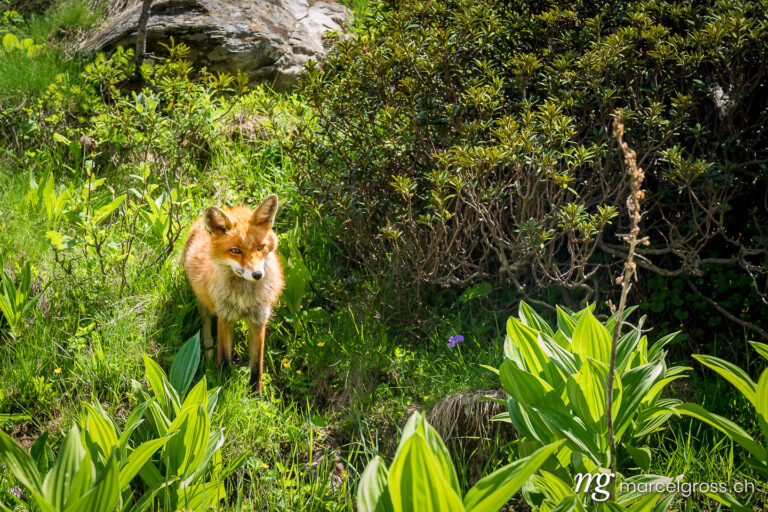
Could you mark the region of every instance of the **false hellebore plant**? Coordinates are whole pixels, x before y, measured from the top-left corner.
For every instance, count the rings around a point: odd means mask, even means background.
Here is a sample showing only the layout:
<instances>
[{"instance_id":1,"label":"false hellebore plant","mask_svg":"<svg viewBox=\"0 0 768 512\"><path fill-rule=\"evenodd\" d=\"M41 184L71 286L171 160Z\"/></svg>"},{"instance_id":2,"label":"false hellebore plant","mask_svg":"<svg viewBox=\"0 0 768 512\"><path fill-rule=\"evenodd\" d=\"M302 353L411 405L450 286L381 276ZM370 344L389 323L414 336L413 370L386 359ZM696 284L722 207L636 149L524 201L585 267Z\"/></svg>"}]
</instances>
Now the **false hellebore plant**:
<instances>
[{"instance_id":1,"label":"false hellebore plant","mask_svg":"<svg viewBox=\"0 0 768 512\"><path fill-rule=\"evenodd\" d=\"M523 493L540 507L543 500L556 505L564 496L551 496L551 488L567 489L572 496L574 474L605 472L610 464L608 427L606 417L606 390L611 348L611 333L615 325L616 315L603 324L594 317L592 305L574 314L557 307L557 326L555 330L525 302L520 302L519 317L508 319L504 351L506 359L497 372L508 395L507 411L494 419L511 423L526 439L527 449L534 449L564 439L565 443L560 447L550 465L546 478ZM643 318L618 340L612 411L616 442L638 467L648 471L650 464L650 449L644 445L644 439L653 432L659 430L681 402L670 398L660 398L662 390L673 380L683 377L687 367L666 367L664 346L673 339L676 333L663 337L651 347L641 329L644 322ZM625 319L635 308L629 308L625 314Z\"/></svg>"}]
</instances>

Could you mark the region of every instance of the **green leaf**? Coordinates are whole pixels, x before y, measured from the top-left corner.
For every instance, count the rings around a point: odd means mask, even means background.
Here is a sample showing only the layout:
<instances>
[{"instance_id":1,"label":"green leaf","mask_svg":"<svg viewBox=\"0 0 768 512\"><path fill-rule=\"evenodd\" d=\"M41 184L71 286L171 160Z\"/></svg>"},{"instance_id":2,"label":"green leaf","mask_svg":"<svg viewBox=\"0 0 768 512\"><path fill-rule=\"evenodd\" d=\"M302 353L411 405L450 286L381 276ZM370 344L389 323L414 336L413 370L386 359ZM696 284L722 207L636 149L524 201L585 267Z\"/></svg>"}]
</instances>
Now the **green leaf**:
<instances>
[{"instance_id":1,"label":"green leaf","mask_svg":"<svg viewBox=\"0 0 768 512\"><path fill-rule=\"evenodd\" d=\"M510 317L507 322L507 334L512 341L519 350L522 357L525 362L526 370L535 375L540 376L547 380L553 386L559 384L563 379L555 367L551 362L549 357L544 352L539 344L540 334L539 332L525 325L518 319Z\"/></svg>"},{"instance_id":2,"label":"green leaf","mask_svg":"<svg viewBox=\"0 0 768 512\"><path fill-rule=\"evenodd\" d=\"M484 297L488 295L492 292L492 286L490 282L483 281L467 289L459 296L458 301L460 303L465 303L470 301L474 299Z\"/></svg>"},{"instance_id":3,"label":"green leaf","mask_svg":"<svg viewBox=\"0 0 768 512\"><path fill-rule=\"evenodd\" d=\"M749 342L752 346L761 356L767 360L768 360L768 344L750 341L751 342Z\"/></svg>"},{"instance_id":4,"label":"green leaf","mask_svg":"<svg viewBox=\"0 0 768 512\"><path fill-rule=\"evenodd\" d=\"M763 371L759 379L756 394L756 402L755 407L761 429L763 432L764 439L768 439L768 369Z\"/></svg>"},{"instance_id":5,"label":"green leaf","mask_svg":"<svg viewBox=\"0 0 768 512\"><path fill-rule=\"evenodd\" d=\"M590 310L586 310L581 316L575 326L572 339L572 349L584 362L588 357L607 364L610 363L611 345L611 336L607 329L596 319Z\"/></svg>"},{"instance_id":6,"label":"green leaf","mask_svg":"<svg viewBox=\"0 0 768 512\"><path fill-rule=\"evenodd\" d=\"M127 489L130 483L156 451L164 446L176 434L175 432L160 438L150 440L143 443L139 446L128 456L126 461L119 472L120 491Z\"/></svg>"},{"instance_id":7,"label":"green leaf","mask_svg":"<svg viewBox=\"0 0 768 512\"><path fill-rule=\"evenodd\" d=\"M208 442L210 423L208 415L202 403L199 403L197 407L184 407L169 427L170 431L179 430L179 434L175 435L168 443L165 448L165 453L168 459L168 464L172 475L177 475L184 479L197 469L198 465L205 455L205 450Z\"/></svg>"},{"instance_id":8,"label":"green leaf","mask_svg":"<svg viewBox=\"0 0 768 512\"><path fill-rule=\"evenodd\" d=\"M132 433L143 421L142 417L149 405L151 400L144 401L136 407L129 416L125 423L123 432L118 441L119 451L122 453L130 438Z\"/></svg>"},{"instance_id":9,"label":"green leaf","mask_svg":"<svg viewBox=\"0 0 768 512\"><path fill-rule=\"evenodd\" d=\"M193 379L198 367L200 359L200 336L199 332L186 341L182 348L177 352L170 370L169 380L180 396L184 396Z\"/></svg>"},{"instance_id":10,"label":"green leaf","mask_svg":"<svg viewBox=\"0 0 768 512\"><path fill-rule=\"evenodd\" d=\"M86 402L85 407L88 411L86 426L86 432L99 449L101 457L104 462L108 459L112 452L118 445L118 440L116 432L116 428L112 420L108 417L99 404L93 405Z\"/></svg>"},{"instance_id":11,"label":"green leaf","mask_svg":"<svg viewBox=\"0 0 768 512\"><path fill-rule=\"evenodd\" d=\"M446 511L459 512L465 510L462 501L446 480L442 476L442 472L429 446L423 436L417 433L407 439L393 462L389 472L388 481L394 512L439 512Z\"/></svg>"},{"instance_id":12,"label":"green leaf","mask_svg":"<svg viewBox=\"0 0 768 512\"><path fill-rule=\"evenodd\" d=\"M120 497L119 488L119 474L116 453L113 453L102 472L98 476L92 488L78 500L73 503L67 505L65 512L109 512L114 511L118 503Z\"/></svg>"},{"instance_id":13,"label":"green leaf","mask_svg":"<svg viewBox=\"0 0 768 512\"><path fill-rule=\"evenodd\" d=\"M112 201L106 205L99 208L94 212L93 219L93 223L97 225L107 219L122 203L125 199L126 195L124 194L117 197Z\"/></svg>"},{"instance_id":14,"label":"green leaf","mask_svg":"<svg viewBox=\"0 0 768 512\"><path fill-rule=\"evenodd\" d=\"M42 479L35 463L30 456L19 446L15 442L10 436L0 430L0 454L8 471L23 485L39 495L42 495Z\"/></svg>"},{"instance_id":15,"label":"green leaf","mask_svg":"<svg viewBox=\"0 0 768 512\"><path fill-rule=\"evenodd\" d=\"M622 388L622 401L614 423L616 435L616 442L620 439L623 433L629 426L632 420L638 412L639 406L652 388L654 384L663 371L663 362L658 362L640 366L622 374L621 378Z\"/></svg>"},{"instance_id":16,"label":"green leaf","mask_svg":"<svg viewBox=\"0 0 768 512\"><path fill-rule=\"evenodd\" d=\"M155 496L161 491L177 483L177 478L174 477L164 481L163 479L148 491L144 493L139 501L135 503L133 507L131 507L130 512L142 512L148 509L153 503Z\"/></svg>"},{"instance_id":17,"label":"green leaf","mask_svg":"<svg viewBox=\"0 0 768 512\"><path fill-rule=\"evenodd\" d=\"M526 405L534 405L555 397L554 390L552 386L538 376L520 369L512 361L505 361L501 366L499 374L502 386L505 390L508 393L518 401Z\"/></svg>"},{"instance_id":18,"label":"green leaf","mask_svg":"<svg viewBox=\"0 0 768 512\"><path fill-rule=\"evenodd\" d=\"M709 493L703 493L708 497L720 503L727 505L729 509L735 510L737 512L754 512L754 508L746 507L739 502L735 497L730 494L726 493L721 494Z\"/></svg>"},{"instance_id":19,"label":"green leaf","mask_svg":"<svg viewBox=\"0 0 768 512\"><path fill-rule=\"evenodd\" d=\"M656 494L646 494L631 506L627 508L627 512L651 512L656 504L660 499L660 495Z\"/></svg>"},{"instance_id":20,"label":"green leaf","mask_svg":"<svg viewBox=\"0 0 768 512\"><path fill-rule=\"evenodd\" d=\"M563 441L559 441L543 447L539 449L531 455L497 470L478 481L467 493L463 501L465 509L469 512L496 512L504 505L559 447Z\"/></svg>"},{"instance_id":21,"label":"green leaf","mask_svg":"<svg viewBox=\"0 0 768 512\"><path fill-rule=\"evenodd\" d=\"M37 439L30 448L30 454L33 459L34 460L39 471L43 474L46 474L55 461L55 457L52 450L47 442L49 436L49 432L45 431Z\"/></svg>"},{"instance_id":22,"label":"green leaf","mask_svg":"<svg viewBox=\"0 0 768 512\"><path fill-rule=\"evenodd\" d=\"M551 337L554 336L554 332L546 321L532 308L528 304L521 300L518 309L518 315L520 319L526 326L544 333Z\"/></svg>"},{"instance_id":23,"label":"green leaf","mask_svg":"<svg viewBox=\"0 0 768 512\"><path fill-rule=\"evenodd\" d=\"M629 445L626 448L636 465L644 471L648 472L650 467L651 461L651 452L649 447L645 446L640 447L636 447Z\"/></svg>"},{"instance_id":24,"label":"green leaf","mask_svg":"<svg viewBox=\"0 0 768 512\"><path fill-rule=\"evenodd\" d=\"M573 334L576 324L576 320L562 309L560 306L556 306L557 322L558 328L568 340L572 339Z\"/></svg>"},{"instance_id":25,"label":"green leaf","mask_svg":"<svg viewBox=\"0 0 768 512\"><path fill-rule=\"evenodd\" d=\"M757 459L762 461L766 460L766 450L759 444L746 432L733 422L723 417L710 412L706 410L698 404L689 403L685 403L678 406L674 409L676 413L679 413L699 419L721 431L744 448Z\"/></svg>"},{"instance_id":26,"label":"green leaf","mask_svg":"<svg viewBox=\"0 0 768 512\"><path fill-rule=\"evenodd\" d=\"M578 372L568 378L566 389L568 397L575 412L593 432L602 436L607 435L606 409L607 394L606 390L608 371L607 365L588 358L582 365ZM622 394L622 388L618 374L614 380L614 389L612 414L615 420L617 415Z\"/></svg>"},{"instance_id":27,"label":"green leaf","mask_svg":"<svg viewBox=\"0 0 768 512\"><path fill-rule=\"evenodd\" d=\"M366 467L362 475L358 486L356 502L359 512L392 512L394 509L389 491L387 482L388 476L388 471L384 462L379 456L376 456Z\"/></svg>"},{"instance_id":28,"label":"green leaf","mask_svg":"<svg viewBox=\"0 0 768 512\"><path fill-rule=\"evenodd\" d=\"M734 386L748 400L754 405L756 405L756 393L757 385L746 372L734 364L716 357L705 355L696 354L692 356L701 363L719 374Z\"/></svg>"},{"instance_id":29,"label":"green leaf","mask_svg":"<svg viewBox=\"0 0 768 512\"><path fill-rule=\"evenodd\" d=\"M182 488L178 490L178 503L180 508L187 510L206 510L226 497L226 493L223 481L209 482L211 481Z\"/></svg>"},{"instance_id":30,"label":"green leaf","mask_svg":"<svg viewBox=\"0 0 768 512\"><path fill-rule=\"evenodd\" d=\"M44 479L42 487L45 498L56 510L63 510L67 504L73 480L85 455L81 442L79 429L75 423L63 442L55 463Z\"/></svg>"},{"instance_id":31,"label":"green leaf","mask_svg":"<svg viewBox=\"0 0 768 512\"><path fill-rule=\"evenodd\" d=\"M161 408L166 414L170 411L169 406L170 406L168 397L166 395L163 381L168 379L167 378L166 374L158 364L145 354L144 353L143 358L145 366L145 376L151 389Z\"/></svg>"},{"instance_id":32,"label":"green leaf","mask_svg":"<svg viewBox=\"0 0 768 512\"><path fill-rule=\"evenodd\" d=\"M533 408L554 432L567 439L570 448L588 457L597 464L605 464L604 453L597 444L596 439L596 434L588 429L584 423L580 418L572 416L568 411L558 408L549 409L544 406Z\"/></svg>"}]
</instances>

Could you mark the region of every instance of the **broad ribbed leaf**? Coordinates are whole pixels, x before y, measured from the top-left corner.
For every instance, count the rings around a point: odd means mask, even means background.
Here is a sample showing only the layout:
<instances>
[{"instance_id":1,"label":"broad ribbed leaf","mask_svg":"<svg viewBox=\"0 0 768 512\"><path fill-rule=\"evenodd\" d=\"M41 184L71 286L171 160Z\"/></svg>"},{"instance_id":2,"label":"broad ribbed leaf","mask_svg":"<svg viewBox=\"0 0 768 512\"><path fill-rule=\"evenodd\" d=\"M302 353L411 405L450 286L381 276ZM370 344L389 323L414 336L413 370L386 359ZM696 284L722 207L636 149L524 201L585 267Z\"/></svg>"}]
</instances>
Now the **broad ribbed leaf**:
<instances>
[{"instance_id":1,"label":"broad ribbed leaf","mask_svg":"<svg viewBox=\"0 0 768 512\"><path fill-rule=\"evenodd\" d=\"M639 405L651 389L663 370L663 362L651 363L633 369L622 374L621 378L623 395L621 405L614 423L617 443L633 418L638 412Z\"/></svg>"},{"instance_id":2,"label":"broad ribbed leaf","mask_svg":"<svg viewBox=\"0 0 768 512\"><path fill-rule=\"evenodd\" d=\"M123 432L118 440L118 444L120 452L123 451L134 430L143 422L143 416L151 400L149 401L145 401L138 405L129 416L124 425Z\"/></svg>"},{"instance_id":3,"label":"broad ribbed leaf","mask_svg":"<svg viewBox=\"0 0 768 512\"><path fill-rule=\"evenodd\" d=\"M749 342L752 346L761 356L767 360L768 360L768 344L761 343L757 342L751 342L753 341Z\"/></svg>"},{"instance_id":4,"label":"broad ribbed leaf","mask_svg":"<svg viewBox=\"0 0 768 512\"><path fill-rule=\"evenodd\" d=\"M612 334L615 327L615 323L618 316L618 310L608 319L605 325L606 329ZM622 318L622 322L626 322L627 318L639 307L637 306L630 306L625 308L624 313ZM641 318L641 322L644 320Z\"/></svg>"},{"instance_id":5,"label":"broad ribbed leaf","mask_svg":"<svg viewBox=\"0 0 768 512\"><path fill-rule=\"evenodd\" d=\"M168 415L169 409L169 402L164 390L163 380L167 380L165 373L158 364L145 354L144 353L143 358L145 366L145 376L152 392L164 412Z\"/></svg>"},{"instance_id":6,"label":"broad ribbed leaf","mask_svg":"<svg viewBox=\"0 0 768 512\"><path fill-rule=\"evenodd\" d=\"M662 358L666 352L662 349L669 343L678 335L679 335L680 331L676 331L665 336L656 341L653 345L648 351L648 357L649 361L656 361Z\"/></svg>"},{"instance_id":7,"label":"broad ribbed leaf","mask_svg":"<svg viewBox=\"0 0 768 512\"><path fill-rule=\"evenodd\" d=\"M515 364L510 361L505 361L500 368L500 377L501 383L506 392L512 396L519 402L526 405L532 405L541 402L554 395L552 386L538 376L520 369Z\"/></svg>"},{"instance_id":8,"label":"broad ribbed leaf","mask_svg":"<svg viewBox=\"0 0 768 512\"><path fill-rule=\"evenodd\" d=\"M469 512L496 512L504 505L559 447L563 441L559 441L543 447L539 449L531 455L499 469L478 481L467 493L463 501L465 509Z\"/></svg>"},{"instance_id":9,"label":"broad ribbed leaf","mask_svg":"<svg viewBox=\"0 0 768 512\"><path fill-rule=\"evenodd\" d=\"M518 311L518 315L520 319L526 326L542 332L550 336L554 336L554 332L549 325L536 311L523 301L520 301Z\"/></svg>"},{"instance_id":10,"label":"broad ribbed leaf","mask_svg":"<svg viewBox=\"0 0 768 512\"><path fill-rule=\"evenodd\" d=\"M119 474L120 488L121 492L127 488L131 481L135 477L150 458L172 438L173 434L161 438L153 439L142 444L130 453L125 463L120 470Z\"/></svg>"},{"instance_id":11,"label":"broad ribbed leaf","mask_svg":"<svg viewBox=\"0 0 768 512\"><path fill-rule=\"evenodd\" d=\"M95 467L92 461L90 453L86 451L79 468L77 472L72 479L70 493L67 502L67 506L72 503L78 500L91 488L93 476L92 473Z\"/></svg>"},{"instance_id":12,"label":"broad ribbed leaf","mask_svg":"<svg viewBox=\"0 0 768 512\"><path fill-rule=\"evenodd\" d=\"M58 510L64 509L69 497L73 480L85 455L81 442L79 429L75 423L63 442L55 463L44 479L43 486L43 493L47 501Z\"/></svg>"},{"instance_id":13,"label":"broad ribbed leaf","mask_svg":"<svg viewBox=\"0 0 768 512\"><path fill-rule=\"evenodd\" d=\"M199 404L197 408L189 407L182 410L169 427L169 431L180 430L166 445L165 449L171 473L184 479L197 469L197 467L204 456L208 441L210 424L208 415L203 405Z\"/></svg>"},{"instance_id":14,"label":"broad ribbed leaf","mask_svg":"<svg viewBox=\"0 0 768 512\"><path fill-rule=\"evenodd\" d=\"M746 372L734 364L716 357L697 354L692 356L701 363L719 374L734 386L748 400L754 405L756 405L756 393L757 385Z\"/></svg>"},{"instance_id":15,"label":"broad ribbed leaf","mask_svg":"<svg viewBox=\"0 0 768 512\"><path fill-rule=\"evenodd\" d=\"M567 498L575 495L572 486L568 484L555 475L547 471L541 470L540 475L535 475L530 479L537 489L544 493L545 497L555 503L559 503Z\"/></svg>"},{"instance_id":16,"label":"broad ribbed leaf","mask_svg":"<svg viewBox=\"0 0 768 512\"><path fill-rule=\"evenodd\" d=\"M169 375L169 380L181 397L183 397L192 381L199 365L200 357L200 337L199 332L187 340L177 353L172 364Z\"/></svg>"},{"instance_id":17,"label":"broad ribbed leaf","mask_svg":"<svg viewBox=\"0 0 768 512\"><path fill-rule=\"evenodd\" d=\"M606 408L606 386L608 370L607 365L588 358L582 365L579 372L569 377L566 388L568 397L575 412L593 432L602 436L607 435ZM618 374L614 381L614 388L612 413L615 420L621 402L622 388Z\"/></svg>"},{"instance_id":18,"label":"broad ribbed leaf","mask_svg":"<svg viewBox=\"0 0 768 512\"><path fill-rule=\"evenodd\" d=\"M572 338L575 326L576 326L576 320L562 309L560 306L556 306L557 322L558 328L563 334L566 339L570 341Z\"/></svg>"},{"instance_id":19,"label":"broad ribbed leaf","mask_svg":"<svg viewBox=\"0 0 768 512\"><path fill-rule=\"evenodd\" d=\"M656 504L659 500L661 496L657 494L646 494L631 506L627 510L627 512L651 512Z\"/></svg>"},{"instance_id":20,"label":"broad ribbed leaf","mask_svg":"<svg viewBox=\"0 0 768 512\"><path fill-rule=\"evenodd\" d=\"M225 498L226 494L224 484L222 481L211 482L210 481L192 486L178 489L178 507L185 510L207 510L220 501Z\"/></svg>"},{"instance_id":21,"label":"broad ribbed leaf","mask_svg":"<svg viewBox=\"0 0 768 512\"><path fill-rule=\"evenodd\" d=\"M597 464L604 464L604 454L596 442L596 435L588 429L584 423L577 417L570 415L570 413L558 410L553 410L541 408L534 408L534 412L538 412L551 429L568 440L569 447L575 451L587 456Z\"/></svg>"},{"instance_id":22,"label":"broad ribbed leaf","mask_svg":"<svg viewBox=\"0 0 768 512\"><path fill-rule=\"evenodd\" d=\"M83 497L66 507L65 512L110 512L114 511L120 498L119 487L119 475L118 464L115 454L113 453L102 472L98 476L93 486Z\"/></svg>"},{"instance_id":23,"label":"broad ribbed leaf","mask_svg":"<svg viewBox=\"0 0 768 512\"><path fill-rule=\"evenodd\" d=\"M762 461L766 459L766 450L759 444L746 432L733 422L723 417L710 412L697 404L689 403L684 403L675 408L676 412L693 417L705 422L719 430L735 441L756 458Z\"/></svg>"},{"instance_id":24,"label":"broad ribbed leaf","mask_svg":"<svg viewBox=\"0 0 768 512\"><path fill-rule=\"evenodd\" d=\"M590 358L606 363L610 363L611 341L611 336L607 329L596 319L590 310L586 310L577 322L573 332L572 343L572 349L583 361Z\"/></svg>"},{"instance_id":25,"label":"broad ribbed leaf","mask_svg":"<svg viewBox=\"0 0 768 512\"><path fill-rule=\"evenodd\" d=\"M366 467L362 475L358 486L356 502L357 506L359 512L393 512L394 509L388 487L388 471L384 462L379 456L376 456Z\"/></svg>"},{"instance_id":26,"label":"broad ribbed leaf","mask_svg":"<svg viewBox=\"0 0 768 512\"><path fill-rule=\"evenodd\" d=\"M29 454L16 444L14 440L4 432L0 431L0 453L7 469L19 482L36 493L42 495L42 478L35 463Z\"/></svg>"},{"instance_id":27,"label":"broad ribbed leaf","mask_svg":"<svg viewBox=\"0 0 768 512\"><path fill-rule=\"evenodd\" d=\"M570 351L563 347L555 340L546 335L541 335L540 341L542 349L549 358L552 363L555 364L565 378L577 372L579 365L575 356Z\"/></svg>"},{"instance_id":28,"label":"broad ribbed leaf","mask_svg":"<svg viewBox=\"0 0 768 512\"><path fill-rule=\"evenodd\" d=\"M52 450L47 442L49 436L49 432L45 430L31 446L29 452L37 467L41 474L46 474L55 461L55 457Z\"/></svg>"},{"instance_id":29,"label":"broad ribbed leaf","mask_svg":"<svg viewBox=\"0 0 768 512\"><path fill-rule=\"evenodd\" d=\"M86 402L85 407L88 411L86 426L87 434L91 440L98 448L102 461L105 462L118 445L118 440L114 423L107 416L99 404L93 405Z\"/></svg>"},{"instance_id":30,"label":"broad ribbed leaf","mask_svg":"<svg viewBox=\"0 0 768 512\"><path fill-rule=\"evenodd\" d=\"M207 401L208 395L206 378L204 376L190 391L184 402L180 408L182 410L191 407L196 407L201 404L207 409Z\"/></svg>"},{"instance_id":31,"label":"broad ribbed leaf","mask_svg":"<svg viewBox=\"0 0 768 512\"><path fill-rule=\"evenodd\" d=\"M768 370L764 370L759 380L756 395L756 406L755 406L760 426L763 432L763 439L768 439Z\"/></svg>"},{"instance_id":32,"label":"broad ribbed leaf","mask_svg":"<svg viewBox=\"0 0 768 512\"><path fill-rule=\"evenodd\" d=\"M409 437L393 462L389 472L388 481L394 512L442 512L446 511L459 512L464 510L462 502L447 480L442 477L442 471L425 439L418 433Z\"/></svg>"},{"instance_id":33,"label":"broad ribbed leaf","mask_svg":"<svg viewBox=\"0 0 768 512\"><path fill-rule=\"evenodd\" d=\"M507 334L520 351L526 365L525 369L534 375L544 376L545 369L549 363L549 359L540 348L538 342L539 335L538 331L526 326L516 318L510 317L507 322Z\"/></svg>"},{"instance_id":34,"label":"broad ribbed leaf","mask_svg":"<svg viewBox=\"0 0 768 512\"><path fill-rule=\"evenodd\" d=\"M148 412L156 431L160 437L167 434L170 427L171 421L167 417L156 400L154 400L149 403Z\"/></svg>"},{"instance_id":35,"label":"broad ribbed leaf","mask_svg":"<svg viewBox=\"0 0 768 512\"><path fill-rule=\"evenodd\" d=\"M513 397L509 397L508 406L509 419L515 427L522 435L530 440L535 440L543 444L547 444L555 439L554 434L538 413L523 405L516 401Z\"/></svg>"},{"instance_id":36,"label":"broad ribbed leaf","mask_svg":"<svg viewBox=\"0 0 768 512\"><path fill-rule=\"evenodd\" d=\"M200 461L194 473L187 479L193 481L194 481L202 478L210 461L211 461L214 455L223 445L225 440L224 429L223 428L212 431L209 437L204 456ZM217 470L217 477L224 478L224 475L221 475Z\"/></svg>"}]
</instances>

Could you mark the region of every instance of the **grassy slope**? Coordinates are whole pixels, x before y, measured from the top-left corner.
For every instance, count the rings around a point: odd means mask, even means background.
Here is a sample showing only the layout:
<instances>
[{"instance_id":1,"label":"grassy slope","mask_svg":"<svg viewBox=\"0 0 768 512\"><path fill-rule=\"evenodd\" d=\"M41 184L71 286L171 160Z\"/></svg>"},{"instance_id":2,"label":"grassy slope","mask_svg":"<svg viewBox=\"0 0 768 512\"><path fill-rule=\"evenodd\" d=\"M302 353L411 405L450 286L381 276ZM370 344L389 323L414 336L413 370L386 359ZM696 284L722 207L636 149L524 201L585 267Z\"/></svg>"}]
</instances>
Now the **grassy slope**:
<instances>
[{"instance_id":1,"label":"grassy slope","mask_svg":"<svg viewBox=\"0 0 768 512\"><path fill-rule=\"evenodd\" d=\"M256 143L223 140L211 148L210 164L196 171L185 218L189 224L206 203L238 203L275 191L283 200L277 230L284 234L298 224L302 249L312 277L304 308L321 306L333 314L329 323L297 331L282 307L276 312L268 342L266 393L262 399L247 393L245 368L238 369L223 393L217 417L229 434L225 454L252 452L245 466L231 482L229 508L248 510L352 510L356 474L377 450L391 449L397 426L410 407L429 407L447 395L462 390L497 388L496 378L478 365L499 365L504 317L485 312L493 304L487 299L458 305L452 293L435 300L436 306L413 305L413 316L425 318L417 329L389 314L376 300L380 284L336 275L337 260L319 233L313 233L295 204L290 160ZM124 293L98 278L74 281L61 275L46 237L47 221L41 210L26 203L30 173L39 181L42 172L21 167L16 158L6 154L0 162L5 172L0 175L0 255L11 271L24 261L32 261L37 286L50 283L37 309L18 339L0 338L0 412L26 412L32 420L10 425L17 438L29 441L45 429L57 433L67 429L79 412L83 401L99 400L108 411L121 419L132 404L130 380L142 378L141 354L149 353L167 367L171 354L199 327L193 299L178 262L178 249L157 272L133 263L128 273L134 277ZM730 443L707 446L712 437L707 431L689 431L685 422L670 434L660 435L653 469L660 474L676 474L685 470L706 481L744 469L733 458ZM26 64L0 57L0 94L12 102L37 94L60 72L76 72L78 64L63 60L58 52ZM55 15L29 26L29 33L38 39L48 39L62 26L81 26L83 17ZM474 465L485 465L487 455L455 452L463 476ZM38 65L50 70L50 75L6 75L2 70L34 70ZM457 350L446 347L447 337L460 333L467 339ZM0 492L15 484L0 470ZM220 382L211 363L203 369L214 382ZM242 341L237 351L239 363L246 364ZM504 460L503 448L490 465ZM267 98L280 108L281 99ZM79 187L83 179L70 177ZM495 296L493 306L505 298Z\"/></svg>"}]
</instances>

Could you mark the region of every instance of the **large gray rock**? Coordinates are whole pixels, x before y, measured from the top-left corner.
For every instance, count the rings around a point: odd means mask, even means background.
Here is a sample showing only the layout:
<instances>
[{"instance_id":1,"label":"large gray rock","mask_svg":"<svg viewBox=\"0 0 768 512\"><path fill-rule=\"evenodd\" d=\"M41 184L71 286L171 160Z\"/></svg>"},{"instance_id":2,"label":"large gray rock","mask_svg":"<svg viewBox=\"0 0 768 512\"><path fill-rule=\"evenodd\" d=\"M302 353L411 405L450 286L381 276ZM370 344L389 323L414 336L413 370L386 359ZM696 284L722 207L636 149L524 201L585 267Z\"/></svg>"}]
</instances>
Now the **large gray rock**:
<instances>
[{"instance_id":1,"label":"large gray rock","mask_svg":"<svg viewBox=\"0 0 768 512\"><path fill-rule=\"evenodd\" d=\"M183 42L191 48L191 61L212 71L243 72L249 75L252 83L267 83L277 90L284 90L293 85L309 59L321 60L327 51L323 44L326 31L342 31L348 19L348 12L345 6L337 2L302 0L154 0L147 28L147 51L159 55L166 53L158 43L167 43L172 35L176 42ZM141 5L138 1L111 15L79 44L79 50L86 54L115 49L118 45L135 48L137 28Z\"/></svg>"}]
</instances>

